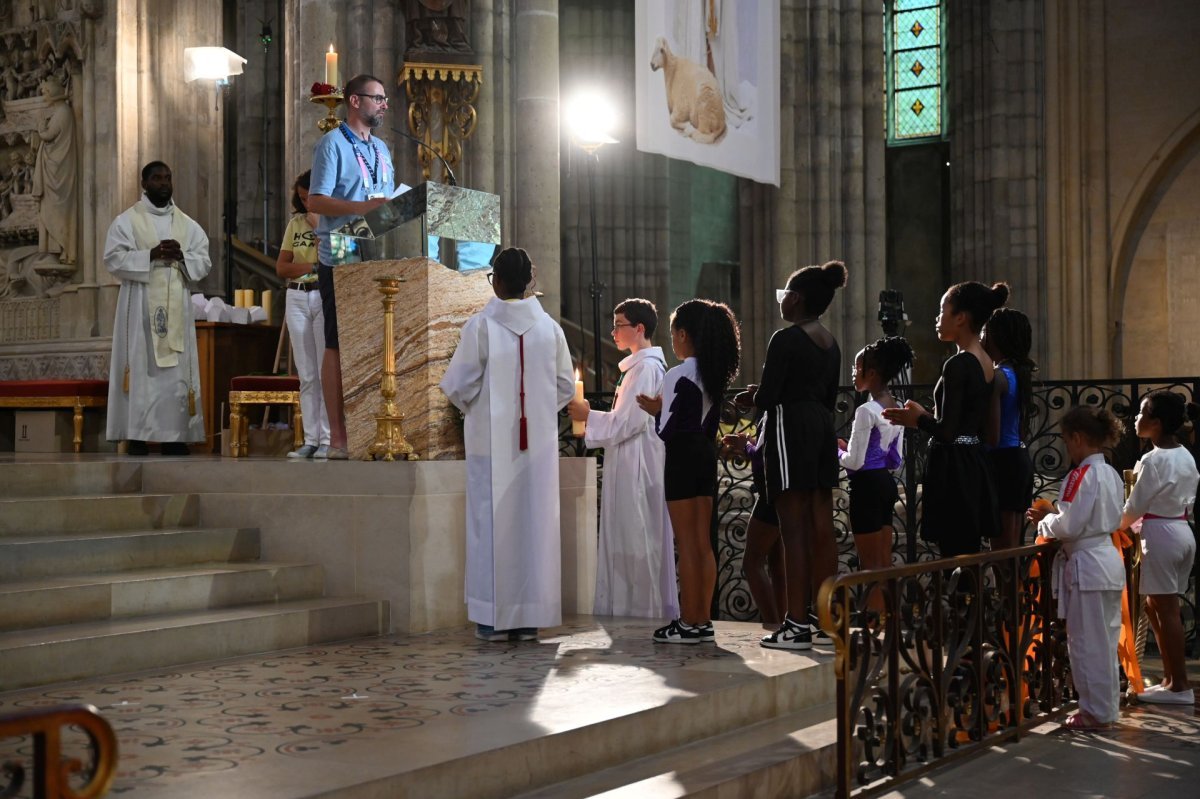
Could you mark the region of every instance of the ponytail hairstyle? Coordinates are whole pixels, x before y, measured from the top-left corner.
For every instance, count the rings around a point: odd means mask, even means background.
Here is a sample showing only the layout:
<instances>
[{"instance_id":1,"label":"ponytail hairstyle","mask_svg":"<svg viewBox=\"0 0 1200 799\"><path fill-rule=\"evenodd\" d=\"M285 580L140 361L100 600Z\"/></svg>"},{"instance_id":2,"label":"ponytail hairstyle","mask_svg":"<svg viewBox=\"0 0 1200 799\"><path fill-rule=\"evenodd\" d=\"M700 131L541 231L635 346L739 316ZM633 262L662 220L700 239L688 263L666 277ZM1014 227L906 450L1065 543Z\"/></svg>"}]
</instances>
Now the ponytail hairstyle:
<instances>
[{"instance_id":1,"label":"ponytail hairstyle","mask_svg":"<svg viewBox=\"0 0 1200 799\"><path fill-rule=\"evenodd\" d=\"M1077 406L1070 409L1061 419L1060 426L1064 436L1075 433L1082 433L1092 445L1101 448L1111 448L1119 441L1124 432L1124 426L1111 411L1105 408L1097 408L1090 406Z\"/></svg>"},{"instance_id":2,"label":"ponytail hairstyle","mask_svg":"<svg viewBox=\"0 0 1200 799\"><path fill-rule=\"evenodd\" d=\"M1195 403L1188 403L1182 394L1165 390L1151 392L1145 399L1148 403L1149 416L1160 422L1163 434L1170 435L1187 434L1191 428L1187 427L1195 417L1189 414L1190 407L1195 408Z\"/></svg>"},{"instance_id":3,"label":"ponytail hairstyle","mask_svg":"<svg viewBox=\"0 0 1200 799\"><path fill-rule=\"evenodd\" d=\"M310 186L311 170L306 170L297 177L292 188L291 202L294 214L306 214L307 210L300 198L299 193L299 189L309 190Z\"/></svg>"},{"instance_id":4,"label":"ponytail hairstyle","mask_svg":"<svg viewBox=\"0 0 1200 799\"><path fill-rule=\"evenodd\" d=\"M1009 286L1004 282L994 283L991 288L979 282L972 281L955 284L945 293L951 311L955 313L966 312L970 318L970 330L978 335L995 310L1004 306L1010 295Z\"/></svg>"},{"instance_id":5,"label":"ponytail hairstyle","mask_svg":"<svg viewBox=\"0 0 1200 799\"><path fill-rule=\"evenodd\" d=\"M910 345L902 336L893 336L879 339L865 347L861 353L863 369L874 369L880 374L885 385L890 384L900 373L903 369L911 367L915 357Z\"/></svg>"},{"instance_id":6,"label":"ponytail hairstyle","mask_svg":"<svg viewBox=\"0 0 1200 799\"><path fill-rule=\"evenodd\" d=\"M507 291L518 297L522 296L532 280L532 262L527 252L521 248L509 248L502 251L496 256L493 266L493 274L500 279Z\"/></svg>"},{"instance_id":7,"label":"ponytail hairstyle","mask_svg":"<svg viewBox=\"0 0 1200 799\"><path fill-rule=\"evenodd\" d=\"M740 341L739 326L733 312L724 304L702 299L694 299L683 303L674 310L671 317L671 329L685 331L692 342L703 389L712 402L719 404L729 386L738 372L740 363Z\"/></svg>"},{"instance_id":8,"label":"ponytail hairstyle","mask_svg":"<svg viewBox=\"0 0 1200 799\"><path fill-rule=\"evenodd\" d=\"M785 289L800 293L803 297L805 314L818 316L824 313L831 303L836 290L845 286L847 281L847 269L842 261L830 261L820 266L809 266L795 271L790 275Z\"/></svg>"},{"instance_id":9,"label":"ponytail hairstyle","mask_svg":"<svg viewBox=\"0 0 1200 799\"><path fill-rule=\"evenodd\" d=\"M1032 329L1028 317L1019 310L1002 307L994 311L984 327L984 334L989 344L1001 357L1001 362L1012 366L1017 378L1017 394L1020 411L1020 430L1023 441L1029 436L1032 401L1032 374L1038 370L1037 364L1029 357L1032 344Z\"/></svg>"}]
</instances>

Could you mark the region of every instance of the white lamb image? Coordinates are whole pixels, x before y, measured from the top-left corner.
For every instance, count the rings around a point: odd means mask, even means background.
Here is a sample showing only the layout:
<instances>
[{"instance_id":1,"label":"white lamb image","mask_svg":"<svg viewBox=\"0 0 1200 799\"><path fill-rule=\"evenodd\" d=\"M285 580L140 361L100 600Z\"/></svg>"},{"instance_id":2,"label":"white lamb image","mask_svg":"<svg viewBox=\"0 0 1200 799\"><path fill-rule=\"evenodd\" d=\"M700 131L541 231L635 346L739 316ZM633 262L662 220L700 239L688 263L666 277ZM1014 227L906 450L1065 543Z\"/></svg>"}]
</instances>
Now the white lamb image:
<instances>
[{"instance_id":1,"label":"white lamb image","mask_svg":"<svg viewBox=\"0 0 1200 799\"><path fill-rule=\"evenodd\" d=\"M680 56L673 54L663 37L658 37L651 61L652 71L663 70L671 126L698 143L708 144L720 141L726 132L726 119L723 101L715 76L701 65Z\"/></svg>"}]
</instances>

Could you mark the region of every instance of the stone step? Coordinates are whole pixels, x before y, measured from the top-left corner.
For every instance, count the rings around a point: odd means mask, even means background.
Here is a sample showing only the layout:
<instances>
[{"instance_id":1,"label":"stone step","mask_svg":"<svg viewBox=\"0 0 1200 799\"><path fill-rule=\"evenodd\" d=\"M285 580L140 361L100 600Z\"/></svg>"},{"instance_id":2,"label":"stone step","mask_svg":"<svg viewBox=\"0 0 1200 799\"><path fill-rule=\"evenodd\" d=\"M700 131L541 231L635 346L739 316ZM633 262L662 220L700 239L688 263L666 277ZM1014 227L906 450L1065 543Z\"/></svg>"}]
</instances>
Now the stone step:
<instances>
[{"instance_id":1,"label":"stone step","mask_svg":"<svg viewBox=\"0 0 1200 799\"><path fill-rule=\"evenodd\" d=\"M110 461L97 460L72 462L0 462L0 496L6 498L68 496L138 493L142 488L142 464L128 461Z\"/></svg>"},{"instance_id":2,"label":"stone step","mask_svg":"<svg viewBox=\"0 0 1200 799\"><path fill-rule=\"evenodd\" d=\"M199 519L199 497L194 494L139 494L132 495L26 498L0 500L0 539L10 536L31 536L94 531L108 532L195 526Z\"/></svg>"},{"instance_id":3,"label":"stone step","mask_svg":"<svg viewBox=\"0 0 1200 799\"><path fill-rule=\"evenodd\" d=\"M13 630L110 619L320 597L323 592L323 572L318 564L248 563L205 564L200 566L150 569L103 574L53 576L37 580L0 584L0 630Z\"/></svg>"},{"instance_id":4,"label":"stone step","mask_svg":"<svg viewBox=\"0 0 1200 799\"><path fill-rule=\"evenodd\" d=\"M777 718L529 792L518 794L515 799L582 799L601 795L607 799L718 799L749 796L780 797L807 797L833 786L836 780L836 705L826 704Z\"/></svg>"},{"instance_id":5,"label":"stone step","mask_svg":"<svg viewBox=\"0 0 1200 799\"><path fill-rule=\"evenodd\" d=\"M222 528L190 528L180 529L84 533L70 535L0 536L0 583L22 581L57 575L88 574L134 569L191 565L205 563L252 561L260 557L260 537L257 529Z\"/></svg>"},{"instance_id":6,"label":"stone step","mask_svg":"<svg viewBox=\"0 0 1200 799\"><path fill-rule=\"evenodd\" d=\"M11 689L182 664L379 634L385 628L387 608L383 602L353 598L323 598L272 604L94 622L0 633L0 692Z\"/></svg>"}]
</instances>

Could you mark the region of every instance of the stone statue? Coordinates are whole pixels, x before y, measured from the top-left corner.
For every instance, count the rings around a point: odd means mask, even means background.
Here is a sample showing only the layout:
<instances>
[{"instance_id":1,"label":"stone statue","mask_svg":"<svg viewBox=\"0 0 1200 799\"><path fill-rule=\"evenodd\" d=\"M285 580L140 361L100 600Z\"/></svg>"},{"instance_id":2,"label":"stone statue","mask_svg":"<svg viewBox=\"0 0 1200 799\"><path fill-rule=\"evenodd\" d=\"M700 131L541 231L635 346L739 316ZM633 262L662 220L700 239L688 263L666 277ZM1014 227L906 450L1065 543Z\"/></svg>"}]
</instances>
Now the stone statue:
<instances>
[{"instance_id":1,"label":"stone statue","mask_svg":"<svg viewBox=\"0 0 1200 799\"><path fill-rule=\"evenodd\" d=\"M470 55L472 51L467 36L466 18L470 15L467 0L406 0L405 6L407 50L405 58L418 57L422 53L456 54Z\"/></svg>"},{"instance_id":2,"label":"stone statue","mask_svg":"<svg viewBox=\"0 0 1200 799\"><path fill-rule=\"evenodd\" d=\"M60 263L71 265L76 261L77 188L76 149L74 139L74 113L56 80L51 78L41 81L40 90L49 103L49 112L38 129L41 142L34 165L32 194L39 199L38 226L38 250L42 253L58 253Z\"/></svg>"},{"instance_id":3,"label":"stone statue","mask_svg":"<svg viewBox=\"0 0 1200 799\"><path fill-rule=\"evenodd\" d=\"M2 84L0 88L0 99L15 100L20 98L21 86L20 78L16 69L17 59L14 54L10 63L9 54L0 50L0 80Z\"/></svg>"}]
</instances>

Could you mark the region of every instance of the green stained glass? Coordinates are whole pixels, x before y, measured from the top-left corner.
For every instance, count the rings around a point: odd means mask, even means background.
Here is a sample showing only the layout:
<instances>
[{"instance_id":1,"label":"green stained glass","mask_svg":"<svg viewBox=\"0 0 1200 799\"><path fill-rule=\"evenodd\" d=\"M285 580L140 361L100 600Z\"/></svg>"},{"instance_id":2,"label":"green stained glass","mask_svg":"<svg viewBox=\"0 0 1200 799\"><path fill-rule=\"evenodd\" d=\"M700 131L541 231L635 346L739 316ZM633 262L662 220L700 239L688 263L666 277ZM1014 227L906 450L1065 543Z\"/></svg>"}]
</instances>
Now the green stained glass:
<instances>
[{"instance_id":1,"label":"green stained glass","mask_svg":"<svg viewBox=\"0 0 1200 799\"><path fill-rule=\"evenodd\" d=\"M940 59L941 51L936 47L918 49L895 53L893 68L893 83L896 90L940 85L942 80Z\"/></svg>"},{"instance_id":2,"label":"green stained glass","mask_svg":"<svg viewBox=\"0 0 1200 799\"><path fill-rule=\"evenodd\" d=\"M939 46L941 36L939 7L934 6L920 10L895 13L892 20L893 42L893 50L897 51L918 47Z\"/></svg>"},{"instance_id":3,"label":"green stained glass","mask_svg":"<svg viewBox=\"0 0 1200 799\"><path fill-rule=\"evenodd\" d=\"M892 97L893 119L893 127L892 138L896 140L907 140L941 135L941 96L940 85L922 88L896 91Z\"/></svg>"},{"instance_id":4,"label":"green stained glass","mask_svg":"<svg viewBox=\"0 0 1200 799\"><path fill-rule=\"evenodd\" d=\"M894 11L898 12L931 7L936 7L940 4L934 0L932 3L931 0L893 0L892 5Z\"/></svg>"}]
</instances>

